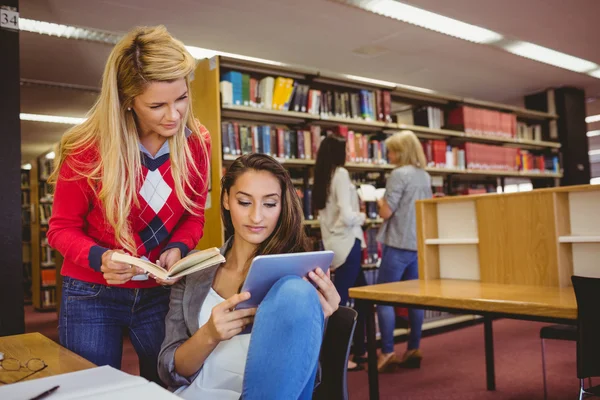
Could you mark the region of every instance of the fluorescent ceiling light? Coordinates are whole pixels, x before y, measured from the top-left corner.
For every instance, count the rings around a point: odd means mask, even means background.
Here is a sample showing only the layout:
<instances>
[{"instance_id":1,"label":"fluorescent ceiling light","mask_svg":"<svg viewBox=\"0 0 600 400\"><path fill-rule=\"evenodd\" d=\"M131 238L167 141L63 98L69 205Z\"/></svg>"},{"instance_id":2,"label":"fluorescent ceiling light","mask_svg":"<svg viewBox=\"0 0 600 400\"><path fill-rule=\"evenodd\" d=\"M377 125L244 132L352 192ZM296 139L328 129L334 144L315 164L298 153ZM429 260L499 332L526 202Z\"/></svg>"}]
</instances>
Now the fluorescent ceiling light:
<instances>
[{"instance_id":1,"label":"fluorescent ceiling light","mask_svg":"<svg viewBox=\"0 0 600 400\"><path fill-rule=\"evenodd\" d=\"M599 68L599 66L595 63L557 51L541 46L525 42L517 41L504 46L504 49L514 54L537 61L576 72L585 73Z\"/></svg>"},{"instance_id":2,"label":"fluorescent ceiling light","mask_svg":"<svg viewBox=\"0 0 600 400\"><path fill-rule=\"evenodd\" d=\"M600 80L600 69L598 69L588 73L588 75L593 76L591 77L599 78Z\"/></svg>"},{"instance_id":3,"label":"fluorescent ceiling light","mask_svg":"<svg viewBox=\"0 0 600 400\"><path fill-rule=\"evenodd\" d=\"M589 116L585 118L586 123L592 123L600 121L600 114L597 115Z\"/></svg>"},{"instance_id":4,"label":"fluorescent ceiling light","mask_svg":"<svg viewBox=\"0 0 600 400\"><path fill-rule=\"evenodd\" d=\"M52 151L50 152L45 155L46 160L47 159L55 159L55 152Z\"/></svg>"},{"instance_id":5,"label":"fluorescent ceiling light","mask_svg":"<svg viewBox=\"0 0 600 400\"><path fill-rule=\"evenodd\" d=\"M394 88L398 85L397 84L392 82L375 79L363 77L352 75L347 74L343 74L344 77L348 79L353 80L360 82L368 83L383 86L390 88Z\"/></svg>"},{"instance_id":6,"label":"fluorescent ceiling light","mask_svg":"<svg viewBox=\"0 0 600 400\"><path fill-rule=\"evenodd\" d=\"M87 118L79 118L59 116L34 114L20 113L20 119L26 121L44 122L66 124L75 125L83 123Z\"/></svg>"},{"instance_id":7,"label":"fluorescent ceiling light","mask_svg":"<svg viewBox=\"0 0 600 400\"><path fill-rule=\"evenodd\" d=\"M416 91L433 94L435 91L430 89L412 86L411 85L397 84L396 84L398 87Z\"/></svg>"},{"instance_id":8,"label":"fluorescent ceiling light","mask_svg":"<svg viewBox=\"0 0 600 400\"><path fill-rule=\"evenodd\" d=\"M590 156L600 155L600 149L595 149L597 150L590 150L588 153L589 157Z\"/></svg>"},{"instance_id":9,"label":"fluorescent ceiling light","mask_svg":"<svg viewBox=\"0 0 600 400\"><path fill-rule=\"evenodd\" d=\"M377 14L385 16L451 36L477 43L492 43L501 40L503 36L493 31L444 16L392 0L346 0L346 2Z\"/></svg>"},{"instance_id":10,"label":"fluorescent ceiling light","mask_svg":"<svg viewBox=\"0 0 600 400\"><path fill-rule=\"evenodd\" d=\"M72 39L85 40L115 45L124 35L118 33L95 29L83 28L22 18L19 22L20 24L20 30L35 33L63 38ZM195 59L199 59L210 58L218 55L230 57L248 61L262 63L270 65L281 66L285 64L276 61L246 56L214 50L201 48L193 46L185 46Z\"/></svg>"},{"instance_id":11,"label":"fluorescent ceiling light","mask_svg":"<svg viewBox=\"0 0 600 400\"><path fill-rule=\"evenodd\" d=\"M84 40L99 42L110 44L116 44L122 35L112 32L95 29L80 28L73 26L52 23L22 18L19 21L19 26L20 30L35 33L64 38Z\"/></svg>"},{"instance_id":12,"label":"fluorescent ceiling light","mask_svg":"<svg viewBox=\"0 0 600 400\"><path fill-rule=\"evenodd\" d=\"M588 131L587 133L587 137L592 137L599 136L600 134L600 130L596 130L592 131Z\"/></svg>"},{"instance_id":13,"label":"fluorescent ceiling light","mask_svg":"<svg viewBox=\"0 0 600 400\"><path fill-rule=\"evenodd\" d=\"M22 167L21 168L25 170L30 170L32 169L32 165L29 163L22 165Z\"/></svg>"}]
</instances>

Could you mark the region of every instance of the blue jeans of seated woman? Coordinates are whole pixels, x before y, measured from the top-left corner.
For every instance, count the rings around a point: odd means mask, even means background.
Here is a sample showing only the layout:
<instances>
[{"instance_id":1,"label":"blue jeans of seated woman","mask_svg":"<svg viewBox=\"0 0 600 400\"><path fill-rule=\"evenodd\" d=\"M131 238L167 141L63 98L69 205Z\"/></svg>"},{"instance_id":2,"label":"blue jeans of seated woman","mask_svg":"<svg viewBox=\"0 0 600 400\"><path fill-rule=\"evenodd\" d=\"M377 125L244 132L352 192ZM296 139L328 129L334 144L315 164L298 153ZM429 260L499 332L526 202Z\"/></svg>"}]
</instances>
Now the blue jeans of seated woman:
<instances>
[{"instance_id":1,"label":"blue jeans of seated woman","mask_svg":"<svg viewBox=\"0 0 600 400\"><path fill-rule=\"evenodd\" d=\"M166 332L164 323L169 304L170 289L161 286L147 289L129 289L90 283L64 276L59 323L59 337L61 345L85 358L98 366L109 365L117 369L121 368L123 341L123 333L127 331L138 356L139 360L140 374L147 379L161 384L157 371L157 357Z\"/></svg>"},{"instance_id":2,"label":"blue jeans of seated woman","mask_svg":"<svg viewBox=\"0 0 600 400\"><path fill-rule=\"evenodd\" d=\"M379 270L378 283L386 283L418 279L418 260L416 251L405 250L388 246L384 246L381 264ZM388 306L377 305L378 321L381 334L382 348L382 353L390 353L394 351L394 340L393 333L395 326L395 314L394 307ZM424 314L423 310L409 308L408 312L410 327L408 343L408 350L419 349Z\"/></svg>"},{"instance_id":3,"label":"blue jeans of seated woman","mask_svg":"<svg viewBox=\"0 0 600 400\"><path fill-rule=\"evenodd\" d=\"M323 336L324 322L322 307L314 286L298 277L287 276L279 280L270 290L259 307L253 325L245 369L242 398L246 400L285 400L292 399L307 400L312 398L320 351Z\"/></svg>"},{"instance_id":4,"label":"blue jeans of seated woman","mask_svg":"<svg viewBox=\"0 0 600 400\"><path fill-rule=\"evenodd\" d=\"M362 256L361 241L357 238L352 248L344 263L335 270L334 284L340 296L340 306L347 306L349 299L349 288L364 286L366 285L366 281L361 264ZM365 340L365 326L366 322L365 315L367 311L364 304L359 300L355 300L354 307L358 314L357 321L353 341L353 354L357 356L362 356L366 353Z\"/></svg>"}]
</instances>

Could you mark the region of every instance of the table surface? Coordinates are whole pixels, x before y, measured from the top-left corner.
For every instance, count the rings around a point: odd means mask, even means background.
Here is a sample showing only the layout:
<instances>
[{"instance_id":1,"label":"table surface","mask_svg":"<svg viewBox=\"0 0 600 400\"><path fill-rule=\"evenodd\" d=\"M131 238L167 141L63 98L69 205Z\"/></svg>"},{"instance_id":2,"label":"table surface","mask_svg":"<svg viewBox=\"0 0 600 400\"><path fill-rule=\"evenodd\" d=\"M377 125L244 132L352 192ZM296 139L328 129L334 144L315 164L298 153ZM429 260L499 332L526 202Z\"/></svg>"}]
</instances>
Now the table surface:
<instances>
[{"instance_id":1,"label":"table surface","mask_svg":"<svg viewBox=\"0 0 600 400\"><path fill-rule=\"evenodd\" d=\"M28 333L19 335L0 337L0 352L4 353L4 358L14 358L25 364L32 358L38 358L44 361L48 367L23 380L34 379L66 373L96 367L93 363L74 353L56 343L39 333ZM0 368L0 381L7 383L11 383L31 373L28 369L23 368L19 371L6 371Z\"/></svg>"},{"instance_id":2,"label":"table surface","mask_svg":"<svg viewBox=\"0 0 600 400\"><path fill-rule=\"evenodd\" d=\"M573 320L577 320L577 305L574 292L572 287L548 287L484 283L476 281L440 279L442 280L418 280L406 281L351 288L349 294L351 298L382 302L456 309L471 311L476 311Z\"/></svg>"}]
</instances>

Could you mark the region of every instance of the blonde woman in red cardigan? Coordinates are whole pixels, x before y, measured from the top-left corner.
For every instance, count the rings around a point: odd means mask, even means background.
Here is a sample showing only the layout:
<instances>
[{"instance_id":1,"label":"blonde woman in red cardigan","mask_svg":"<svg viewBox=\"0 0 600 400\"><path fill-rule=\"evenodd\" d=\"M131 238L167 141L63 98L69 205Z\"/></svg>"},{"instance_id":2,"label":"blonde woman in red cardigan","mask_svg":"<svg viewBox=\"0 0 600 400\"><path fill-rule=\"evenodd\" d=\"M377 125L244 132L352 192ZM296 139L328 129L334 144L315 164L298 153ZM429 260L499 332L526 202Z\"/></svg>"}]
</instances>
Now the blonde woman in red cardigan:
<instances>
[{"instance_id":1,"label":"blonde woman in red cardigan","mask_svg":"<svg viewBox=\"0 0 600 400\"><path fill-rule=\"evenodd\" d=\"M175 281L164 282L144 275L136 268L109 260L113 251L122 251L157 262L167 269L196 246L203 233L209 159L210 138L206 129L194 121L191 105L190 83L196 62L181 42L173 38L163 26L133 29L112 50L105 67L101 93L86 121L67 132L60 143L56 168L51 179L56 185L52 216L49 222L48 243L63 255L63 290L59 322L59 334L61 344L96 364L120 368L123 332L127 332L139 356L141 374L150 380L159 381L156 369L158 353L164 336L164 320L168 310L170 287Z\"/></svg>"}]
</instances>

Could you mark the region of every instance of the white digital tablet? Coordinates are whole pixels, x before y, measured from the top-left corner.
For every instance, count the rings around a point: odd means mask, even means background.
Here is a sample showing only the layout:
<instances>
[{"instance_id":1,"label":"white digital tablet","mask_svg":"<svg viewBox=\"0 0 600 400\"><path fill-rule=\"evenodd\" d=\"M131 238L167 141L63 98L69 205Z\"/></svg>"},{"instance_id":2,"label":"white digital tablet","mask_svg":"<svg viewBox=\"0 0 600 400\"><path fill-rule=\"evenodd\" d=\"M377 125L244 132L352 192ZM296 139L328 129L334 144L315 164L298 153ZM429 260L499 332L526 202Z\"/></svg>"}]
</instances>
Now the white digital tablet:
<instances>
[{"instance_id":1,"label":"white digital tablet","mask_svg":"<svg viewBox=\"0 0 600 400\"><path fill-rule=\"evenodd\" d=\"M281 278L290 275L302 277L307 276L310 271L321 268L326 274L332 262L334 253L331 251L318 251L312 252L282 254L258 256L254 258L249 269L246 279L242 287L241 292L249 291L251 295L250 299L237 305L235 309L251 308L259 305L273 285Z\"/></svg>"}]
</instances>

